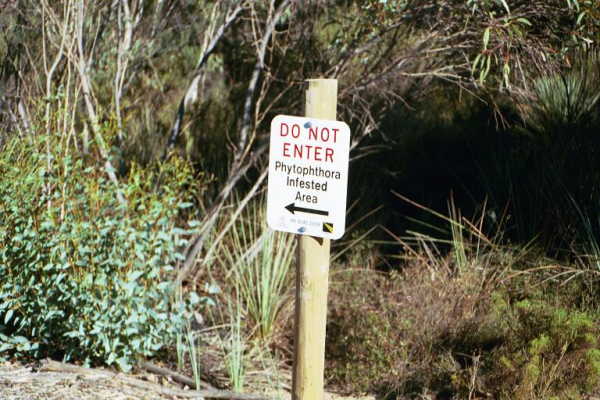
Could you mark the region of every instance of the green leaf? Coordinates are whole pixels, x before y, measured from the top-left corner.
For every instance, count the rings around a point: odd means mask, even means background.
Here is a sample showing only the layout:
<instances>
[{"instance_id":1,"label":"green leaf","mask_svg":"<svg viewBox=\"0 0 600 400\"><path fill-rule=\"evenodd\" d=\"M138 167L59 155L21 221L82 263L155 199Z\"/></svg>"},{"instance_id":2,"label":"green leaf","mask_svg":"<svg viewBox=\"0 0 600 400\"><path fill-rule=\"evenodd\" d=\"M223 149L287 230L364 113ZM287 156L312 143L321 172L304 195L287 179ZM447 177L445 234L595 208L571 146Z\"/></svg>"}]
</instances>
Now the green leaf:
<instances>
[{"instance_id":1,"label":"green leaf","mask_svg":"<svg viewBox=\"0 0 600 400\"><path fill-rule=\"evenodd\" d=\"M504 64L503 69L503 76L504 82L507 88L510 87L510 75L511 69L509 64L508 62Z\"/></svg>"},{"instance_id":2,"label":"green leaf","mask_svg":"<svg viewBox=\"0 0 600 400\"><path fill-rule=\"evenodd\" d=\"M500 0L498 1L502 4L505 9L508 15L509 13L509 16L511 12L509 7L505 0Z\"/></svg>"},{"instance_id":3,"label":"green leaf","mask_svg":"<svg viewBox=\"0 0 600 400\"><path fill-rule=\"evenodd\" d=\"M128 372L131 370L132 366L130 362L128 362L128 359L124 357L119 357L116 361L116 362L120 369L124 372Z\"/></svg>"},{"instance_id":4,"label":"green leaf","mask_svg":"<svg viewBox=\"0 0 600 400\"><path fill-rule=\"evenodd\" d=\"M117 357L115 353L113 352L111 352L108 356L107 360L106 358L106 363L109 365L113 363L116 359Z\"/></svg>"},{"instance_id":5,"label":"green leaf","mask_svg":"<svg viewBox=\"0 0 600 400\"><path fill-rule=\"evenodd\" d=\"M520 23L528 26L532 26L532 24L527 18L521 17L519 19L518 17L516 21Z\"/></svg>"},{"instance_id":6,"label":"green leaf","mask_svg":"<svg viewBox=\"0 0 600 400\"><path fill-rule=\"evenodd\" d=\"M490 70L491 66L491 56L489 55L486 56L485 64L485 68L482 69L480 73L480 77L479 79L482 84L485 80Z\"/></svg>"},{"instance_id":7,"label":"green leaf","mask_svg":"<svg viewBox=\"0 0 600 400\"><path fill-rule=\"evenodd\" d=\"M4 323L4 324L8 324L8 323L11 319L14 311L11 309L5 314Z\"/></svg>"},{"instance_id":8,"label":"green leaf","mask_svg":"<svg viewBox=\"0 0 600 400\"><path fill-rule=\"evenodd\" d=\"M140 271L138 270L134 271L128 272L127 279L131 281L135 281L144 274L144 271Z\"/></svg>"},{"instance_id":9,"label":"green leaf","mask_svg":"<svg viewBox=\"0 0 600 400\"><path fill-rule=\"evenodd\" d=\"M483 37L483 46L484 50L487 50L488 45L490 37L490 27L487 27L484 32Z\"/></svg>"},{"instance_id":10,"label":"green leaf","mask_svg":"<svg viewBox=\"0 0 600 400\"><path fill-rule=\"evenodd\" d=\"M475 70L476 70L479 63L482 57L482 54L478 54L474 60L473 63L471 71L471 74L474 74Z\"/></svg>"}]
</instances>

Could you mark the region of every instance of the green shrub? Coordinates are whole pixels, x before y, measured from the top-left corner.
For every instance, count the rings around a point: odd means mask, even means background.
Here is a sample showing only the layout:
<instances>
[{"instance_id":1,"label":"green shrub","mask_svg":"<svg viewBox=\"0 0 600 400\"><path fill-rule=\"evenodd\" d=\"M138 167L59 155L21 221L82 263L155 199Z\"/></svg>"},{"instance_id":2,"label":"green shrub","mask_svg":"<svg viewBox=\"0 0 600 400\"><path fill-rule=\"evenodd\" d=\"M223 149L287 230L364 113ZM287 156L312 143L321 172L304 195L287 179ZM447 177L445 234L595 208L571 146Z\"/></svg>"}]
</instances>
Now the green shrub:
<instances>
[{"instance_id":1,"label":"green shrub","mask_svg":"<svg viewBox=\"0 0 600 400\"><path fill-rule=\"evenodd\" d=\"M83 159L60 154L58 150L48 155L43 152L46 140L36 138L30 146L23 141L7 146L0 157L0 332L0 354L37 357L51 356L117 365L128 370L137 358L154 354L168 343L182 326L186 308L200 300L195 296L184 301L174 301L177 287L167 278L181 254L178 249L182 248L190 231L177 228L175 222L182 208L182 185L190 182L189 170L180 173L182 165L163 165L161 178L164 183L160 194L150 190L157 177L151 172L132 166L124 191L128 199L128 205L121 205L117 200L115 185L106 179L103 171L86 165Z\"/></svg>"},{"instance_id":2,"label":"green shrub","mask_svg":"<svg viewBox=\"0 0 600 400\"><path fill-rule=\"evenodd\" d=\"M489 378L490 382L496 382L496 390L507 398L524 399L545 399L555 395L559 398L578 399L587 392L596 388L600 377L598 367L599 353L597 337L598 333L595 316L570 305L566 297L541 291L519 301L507 301L496 294L494 305L495 318L505 342L488 357Z\"/></svg>"}]
</instances>

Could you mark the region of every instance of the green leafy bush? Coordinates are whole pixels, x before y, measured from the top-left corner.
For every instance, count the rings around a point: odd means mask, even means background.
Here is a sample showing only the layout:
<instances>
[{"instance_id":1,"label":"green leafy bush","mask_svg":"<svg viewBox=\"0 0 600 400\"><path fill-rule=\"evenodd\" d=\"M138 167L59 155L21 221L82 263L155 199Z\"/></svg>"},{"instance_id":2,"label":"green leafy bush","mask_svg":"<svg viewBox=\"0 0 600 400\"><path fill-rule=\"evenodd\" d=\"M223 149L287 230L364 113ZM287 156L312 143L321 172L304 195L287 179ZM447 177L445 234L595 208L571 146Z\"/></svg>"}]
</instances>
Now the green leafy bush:
<instances>
[{"instance_id":1,"label":"green leafy bush","mask_svg":"<svg viewBox=\"0 0 600 400\"><path fill-rule=\"evenodd\" d=\"M495 293L492 307L496 329L502 333L504 343L488 356L487 366L489 375L487 379L491 382L496 382L498 392L503 393L504 398L527 399L565 398L579 399L584 394L597 388L600 376L600 364L598 344L597 316L587 311L564 305L569 303L567 297L540 291L529 295L524 300L512 301L507 293Z\"/></svg>"},{"instance_id":2,"label":"green leafy bush","mask_svg":"<svg viewBox=\"0 0 600 400\"><path fill-rule=\"evenodd\" d=\"M50 356L116 364L126 371L138 357L153 355L173 338L182 325L186 309L199 300L196 296L185 301L174 301L177 287L168 279L190 231L177 228L175 222L181 210L183 187L191 182L191 175L184 165L165 165L161 170L162 192L156 193L151 189L158 175L132 165L127 184L122 187L128 200L127 205L121 205L117 200L115 185L106 179L104 173L86 165L82 158L43 152L45 139L34 139L34 144L26 145L22 141L6 147L0 158L0 318L0 354L37 357Z\"/></svg>"}]
</instances>

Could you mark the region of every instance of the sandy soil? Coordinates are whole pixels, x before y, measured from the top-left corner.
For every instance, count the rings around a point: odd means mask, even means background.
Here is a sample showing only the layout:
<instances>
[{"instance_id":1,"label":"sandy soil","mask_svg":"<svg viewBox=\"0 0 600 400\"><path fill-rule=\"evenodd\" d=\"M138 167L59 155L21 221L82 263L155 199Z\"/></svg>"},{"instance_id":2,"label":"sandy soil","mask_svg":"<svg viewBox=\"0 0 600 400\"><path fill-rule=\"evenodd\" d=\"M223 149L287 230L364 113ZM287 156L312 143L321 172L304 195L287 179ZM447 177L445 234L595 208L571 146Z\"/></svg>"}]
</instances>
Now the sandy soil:
<instances>
[{"instance_id":1,"label":"sandy soil","mask_svg":"<svg viewBox=\"0 0 600 400\"><path fill-rule=\"evenodd\" d=\"M151 374L122 374L102 369L85 369L69 371L58 371L12 363L0 364L0 400L102 400L106 399L117 400L172 400L193 398L198 399L203 397L194 396L191 391L186 391L179 385L164 377ZM325 400L374 400L374 397L341 397L327 392ZM291 398L290 393L280 392L268 395L264 398L287 400Z\"/></svg>"}]
</instances>

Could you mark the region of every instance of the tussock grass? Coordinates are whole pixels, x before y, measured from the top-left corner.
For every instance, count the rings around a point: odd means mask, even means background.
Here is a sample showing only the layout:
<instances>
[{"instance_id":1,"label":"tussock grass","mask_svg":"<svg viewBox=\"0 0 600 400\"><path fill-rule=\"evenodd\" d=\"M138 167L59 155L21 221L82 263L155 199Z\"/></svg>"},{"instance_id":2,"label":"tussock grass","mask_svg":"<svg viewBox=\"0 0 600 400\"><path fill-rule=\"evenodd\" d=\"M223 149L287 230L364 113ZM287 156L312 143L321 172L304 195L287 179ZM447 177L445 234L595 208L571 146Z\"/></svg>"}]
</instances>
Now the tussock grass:
<instances>
[{"instance_id":1,"label":"tussock grass","mask_svg":"<svg viewBox=\"0 0 600 400\"><path fill-rule=\"evenodd\" d=\"M290 299L290 286L291 282L290 269L295 253L296 243L293 235L273 231L266 226L266 212L261 198L249 207L223 241L219 252L218 261L219 267L228 277L229 284L234 288L243 309L243 313L250 331L255 332L260 339L268 342L272 338L278 317L283 307Z\"/></svg>"},{"instance_id":2,"label":"tussock grass","mask_svg":"<svg viewBox=\"0 0 600 400\"><path fill-rule=\"evenodd\" d=\"M204 357L200 357L200 364L211 358L221 359L221 365L215 366L213 360L212 375L222 384L226 384L236 391L253 389L253 391L290 385L283 359L272 350L278 347L284 335L290 315L288 311L292 299L293 285L291 270L296 248L295 236L273 231L267 227L264 198L259 196L253 200L236 216L236 207L225 207L211 233L209 258L204 260L198 280L213 288L216 304L205 312L206 324L198 333ZM182 369L194 371L193 364L188 364Z\"/></svg>"}]
</instances>

